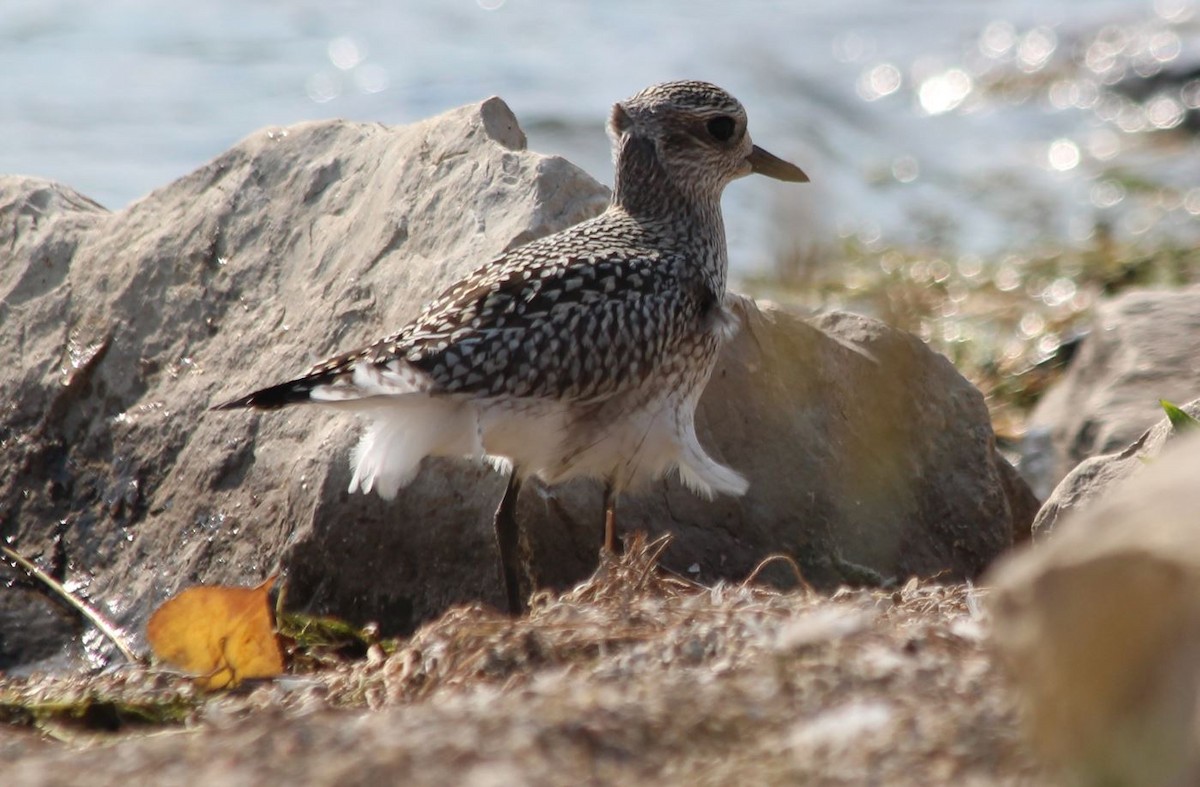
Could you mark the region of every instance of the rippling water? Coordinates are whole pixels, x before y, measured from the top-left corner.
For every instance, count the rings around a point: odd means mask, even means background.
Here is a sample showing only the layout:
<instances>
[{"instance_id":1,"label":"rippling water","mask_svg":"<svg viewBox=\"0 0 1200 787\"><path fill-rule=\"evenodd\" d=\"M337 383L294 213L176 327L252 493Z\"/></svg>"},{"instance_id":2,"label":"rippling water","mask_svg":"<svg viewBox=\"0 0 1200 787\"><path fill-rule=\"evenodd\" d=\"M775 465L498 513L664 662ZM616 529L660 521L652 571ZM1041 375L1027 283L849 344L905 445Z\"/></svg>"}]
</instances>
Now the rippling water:
<instances>
[{"instance_id":1,"label":"rippling water","mask_svg":"<svg viewBox=\"0 0 1200 787\"><path fill-rule=\"evenodd\" d=\"M1200 209L1200 147L1187 128L1200 108L1200 11L1192 0L1008 0L965 3L960 0L642 3L629 1L536 3L519 0L425 0L404 3L217 0L184 4L147 0L6 2L0 14L0 171L54 177L115 209L193 169L260 127L330 116L400 124L497 93L509 102L529 134L531 149L565 155L608 183L610 174L603 120L611 103L652 82L681 77L706 78L730 89L747 104L756 142L803 165L815 183L801 188L747 181L732 185L725 204L735 268L745 273L768 267L781 248L853 237L867 246L901 242L987 252L1050 240L1083 243L1099 221L1127 234L1194 232Z\"/></svg>"}]
</instances>

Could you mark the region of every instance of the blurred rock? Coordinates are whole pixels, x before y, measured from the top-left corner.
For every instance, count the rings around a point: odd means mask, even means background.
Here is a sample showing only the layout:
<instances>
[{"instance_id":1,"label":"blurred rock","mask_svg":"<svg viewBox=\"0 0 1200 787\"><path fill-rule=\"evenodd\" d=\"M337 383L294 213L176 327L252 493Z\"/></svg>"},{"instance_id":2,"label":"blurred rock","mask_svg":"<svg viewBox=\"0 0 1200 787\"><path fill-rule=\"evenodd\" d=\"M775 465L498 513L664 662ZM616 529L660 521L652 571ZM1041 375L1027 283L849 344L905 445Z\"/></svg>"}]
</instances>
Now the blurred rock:
<instances>
[{"instance_id":1,"label":"blurred rock","mask_svg":"<svg viewBox=\"0 0 1200 787\"><path fill-rule=\"evenodd\" d=\"M286 571L290 606L381 623L384 632L403 632L458 601L501 599L490 518L505 481L489 469L447 460L427 462L418 480L392 503L348 493L348 453L359 432L351 418L311 407L266 414L205 412L212 403L294 375L329 354L364 344L404 323L452 281L502 251L595 214L606 204L606 190L568 162L527 152L517 122L503 102L495 98L406 128L324 121L256 133L206 166L112 215L64 187L26 178L0 178L0 246L16 251L0 259L0 384L8 395L0 416L0 461L14 471L0 477L0 533L33 558L44 550L54 522L61 533L70 572L89 576L86 595L119 621L138 632L154 603L197 581L254 584L273 571ZM621 500L620 527L678 534L664 562L703 580L744 576L770 553L790 553L816 585L883 581L911 574L973 576L1012 541L1014 531L1029 528L1020 500L1029 493L996 452L984 399L948 362L914 337L865 318L831 314L808 323L781 310L746 305L747 328L727 349L697 419L702 442L752 481L748 497L707 503L666 481L642 497ZM552 491L526 487L519 514L534 532L535 564L545 585L573 584L595 568L601 529L600 489L578 482ZM782 581L795 581L777 565L766 573Z\"/></svg>"},{"instance_id":2,"label":"blurred rock","mask_svg":"<svg viewBox=\"0 0 1200 787\"><path fill-rule=\"evenodd\" d=\"M1098 500L1125 480L1154 466L1151 460L1157 457L1172 438L1181 432L1164 415L1159 423L1145 432L1135 441L1121 451L1089 458L1080 463L1057 487L1037 514L1032 527L1034 538L1040 541L1050 535L1064 515L1080 510ZM1200 417L1200 398L1180 408L1194 417Z\"/></svg>"},{"instance_id":3,"label":"blurred rock","mask_svg":"<svg viewBox=\"0 0 1200 787\"><path fill-rule=\"evenodd\" d=\"M1174 291L1130 291L1100 305L1092 327L1064 378L1049 390L1030 415L1030 429L1050 429L1054 450L1053 469L1047 480L1051 488L1086 458L1124 449L1163 417L1159 399L1180 403L1200 396L1200 363L1196 363L1195 346L1200 339L1200 285Z\"/></svg>"},{"instance_id":4,"label":"blurred rock","mask_svg":"<svg viewBox=\"0 0 1200 787\"><path fill-rule=\"evenodd\" d=\"M1057 478L1057 464L1051 431L1047 426L1029 426L1021 437L1017 447L1019 457L1017 466L1022 476L1027 482L1033 494L1040 500L1046 500L1053 491Z\"/></svg>"},{"instance_id":5,"label":"blurred rock","mask_svg":"<svg viewBox=\"0 0 1200 787\"><path fill-rule=\"evenodd\" d=\"M1140 473L1099 500L1066 518L1047 542L1004 559L984 581L993 586L994 645L1029 703L1029 739L1051 760L1063 766L1084 784L1187 785L1200 783L1200 749L1197 737L1200 702L1200 544L1197 534L1200 488L1195 475L1200 463L1200 435L1190 435L1172 444Z\"/></svg>"}]
</instances>

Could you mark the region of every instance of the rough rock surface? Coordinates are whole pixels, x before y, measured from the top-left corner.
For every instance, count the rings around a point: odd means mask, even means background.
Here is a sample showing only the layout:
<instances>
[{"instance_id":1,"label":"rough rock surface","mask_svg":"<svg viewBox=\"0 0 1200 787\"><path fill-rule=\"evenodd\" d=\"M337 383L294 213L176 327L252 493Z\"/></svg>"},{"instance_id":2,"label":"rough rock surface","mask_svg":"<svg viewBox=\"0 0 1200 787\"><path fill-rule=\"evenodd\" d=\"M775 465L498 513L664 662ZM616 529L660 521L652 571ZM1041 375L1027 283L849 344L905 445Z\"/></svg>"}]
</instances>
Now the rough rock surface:
<instances>
[{"instance_id":1,"label":"rough rock surface","mask_svg":"<svg viewBox=\"0 0 1200 787\"><path fill-rule=\"evenodd\" d=\"M985 581L994 585L994 643L1030 704L1031 738L1048 756L1076 772L1084 784L1184 785L1200 783L1200 717L1200 540L1197 535L1200 488L1195 479L1200 463L1200 435L1190 435L1174 442L1142 472L1088 507L1064 519L1051 539L1001 562Z\"/></svg>"},{"instance_id":2,"label":"rough rock surface","mask_svg":"<svg viewBox=\"0 0 1200 787\"><path fill-rule=\"evenodd\" d=\"M1094 503L1127 479L1153 467L1152 459L1156 458L1180 431L1164 415L1158 423L1121 451L1089 458L1080 463L1055 489L1037 514L1032 529L1033 538L1040 540L1051 534L1065 515ZM1194 417L1200 417L1200 398L1182 406L1183 411Z\"/></svg>"},{"instance_id":3,"label":"rough rock surface","mask_svg":"<svg viewBox=\"0 0 1200 787\"><path fill-rule=\"evenodd\" d=\"M1160 398L1177 403L1189 401L1200 395L1200 364L1196 361L1195 346L1200 336L1200 285L1173 291L1129 291L1099 306L1093 324L1066 376L1043 397L1029 418L1030 430L1049 430L1053 452L1046 482L1051 489L1083 459L1123 449L1161 419Z\"/></svg>"},{"instance_id":4,"label":"rough rock surface","mask_svg":"<svg viewBox=\"0 0 1200 787\"><path fill-rule=\"evenodd\" d=\"M265 414L206 412L217 401L290 376L335 351L353 348L399 326L446 285L498 252L593 215L607 200L604 189L565 160L528 153L517 122L503 102L495 98L406 128L324 121L257 133L192 174L113 214L60 185L26 178L0 178L0 360L0 462L0 535L67 577L114 617L138 631L151 606L181 587L198 582L256 583L272 571L287 571L290 604L404 631L459 600L501 601L490 520L504 480L490 470L455 461L428 462L416 483L392 503L347 492L349 450L358 433L351 418L313 408ZM919 575L973 576L1027 527L1028 492L996 452L983 398L948 363L913 337L864 318L836 313L808 322L778 309L747 307L747 329L728 347L697 417L702 442L752 481L747 498L706 503L671 481L620 505L621 528L677 533L665 563L705 581L743 576L770 553L790 553L817 586ZM580 482L548 492L527 487L519 514L532 530L541 582L560 587L584 577L595 565L601 525L599 487Z\"/></svg>"}]
</instances>

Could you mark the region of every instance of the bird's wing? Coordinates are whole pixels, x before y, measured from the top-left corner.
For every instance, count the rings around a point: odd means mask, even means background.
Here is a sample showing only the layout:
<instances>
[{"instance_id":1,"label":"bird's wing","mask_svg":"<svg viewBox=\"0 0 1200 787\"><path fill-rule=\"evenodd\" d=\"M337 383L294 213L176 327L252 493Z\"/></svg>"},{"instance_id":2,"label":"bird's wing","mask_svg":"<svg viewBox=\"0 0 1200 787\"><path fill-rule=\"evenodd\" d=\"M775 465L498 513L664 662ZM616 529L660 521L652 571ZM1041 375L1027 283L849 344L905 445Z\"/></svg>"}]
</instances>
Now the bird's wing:
<instances>
[{"instance_id":1,"label":"bird's wing","mask_svg":"<svg viewBox=\"0 0 1200 787\"><path fill-rule=\"evenodd\" d=\"M330 358L296 379L220 404L213 409L248 407L272 409L309 400L330 403L420 393L588 400L611 395L644 379L711 304L702 288L681 283L677 272L687 267L659 252L632 248L556 252L536 241L499 257L450 288L400 331L362 349Z\"/></svg>"},{"instance_id":2,"label":"bird's wing","mask_svg":"<svg viewBox=\"0 0 1200 787\"><path fill-rule=\"evenodd\" d=\"M549 256L535 252L499 262L501 267L472 278L432 304L388 345L378 359L402 357L410 367L427 374L439 393L493 396L586 400L607 396L641 382L675 346L681 332L688 329L703 308L703 296L694 289L681 286L676 273L682 267L659 252L633 249Z\"/></svg>"}]
</instances>

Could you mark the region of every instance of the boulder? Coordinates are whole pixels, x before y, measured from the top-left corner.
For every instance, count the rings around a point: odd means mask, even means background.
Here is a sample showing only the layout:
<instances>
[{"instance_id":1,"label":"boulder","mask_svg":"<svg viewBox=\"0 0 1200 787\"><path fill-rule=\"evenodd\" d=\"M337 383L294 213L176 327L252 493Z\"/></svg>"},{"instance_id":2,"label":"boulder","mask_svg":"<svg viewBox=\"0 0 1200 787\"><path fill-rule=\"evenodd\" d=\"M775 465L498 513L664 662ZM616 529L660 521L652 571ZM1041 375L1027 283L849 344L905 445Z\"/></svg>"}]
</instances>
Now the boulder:
<instances>
[{"instance_id":1,"label":"boulder","mask_svg":"<svg viewBox=\"0 0 1200 787\"><path fill-rule=\"evenodd\" d=\"M1032 527L1032 536L1039 541L1049 536L1063 517L1070 512L1082 509L1099 499L1127 479L1152 467L1152 460L1160 454L1169 441L1189 429L1175 426L1164 415L1160 421L1123 450L1086 459L1073 469L1055 489L1037 514ZM1181 410L1194 417L1200 417L1200 398L1182 406Z\"/></svg>"},{"instance_id":2,"label":"boulder","mask_svg":"<svg viewBox=\"0 0 1200 787\"><path fill-rule=\"evenodd\" d=\"M1091 328L1063 379L1049 390L1030 415L1029 428L1032 433L1048 432L1052 449L1044 479L1034 479L1051 489L1077 465L1089 457L1121 451L1162 418L1159 399L1180 403L1200 397L1200 363L1196 362L1194 347L1200 338L1200 284L1174 291L1150 290L1129 291L1098 306Z\"/></svg>"},{"instance_id":3,"label":"boulder","mask_svg":"<svg viewBox=\"0 0 1200 787\"><path fill-rule=\"evenodd\" d=\"M1197 537L1200 486L1196 482L1196 468L1200 466L1199 433L1174 441L1142 471L1083 509L1070 513L1046 542L1002 560L984 582L995 586L990 605L993 618L993 644L1029 705L1029 738L1047 757L1071 772L1071 783L1102 784L1179 785L1200 783L1200 602L1200 541Z\"/></svg>"},{"instance_id":4,"label":"boulder","mask_svg":"<svg viewBox=\"0 0 1200 787\"><path fill-rule=\"evenodd\" d=\"M114 214L62 186L27 178L0 179L0 321L0 382L7 394L0 420L0 533L24 553L56 564L103 611L138 632L153 606L181 587L200 582L256 583L269 573L286 572L290 606L380 623L385 632L404 632L458 601L502 601L490 520L505 480L490 469L452 460L427 461L416 482L392 502L348 492L348 454L359 430L352 418L313 407L266 413L206 411L215 402L293 376L313 362L392 332L456 278L508 248L592 216L606 205L607 191L567 161L528 152L514 116L497 98L406 127L322 121L256 133L200 169ZM701 440L714 454L750 477L751 491L744 499L699 500L670 479L619 505L620 529L676 533L665 564L703 581L741 577L772 552L792 555L811 583L881 582L914 574L974 576L1029 526L1028 491L996 451L983 397L945 360L912 336L863 317L832 313L809 321L777 308L744 303L746 329L727 348L697 416ZM532 533L539 581L557 588L580 580L596 565L601 528L601 492L596 484L579 482L548 490L526 485L518 513Z\"/></svg>"}]
</instances>

